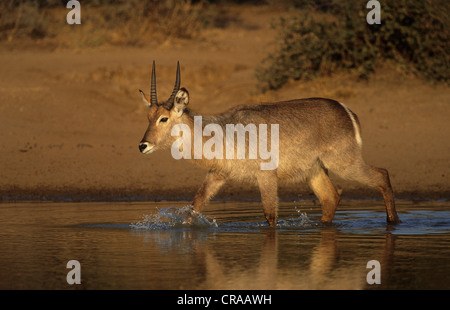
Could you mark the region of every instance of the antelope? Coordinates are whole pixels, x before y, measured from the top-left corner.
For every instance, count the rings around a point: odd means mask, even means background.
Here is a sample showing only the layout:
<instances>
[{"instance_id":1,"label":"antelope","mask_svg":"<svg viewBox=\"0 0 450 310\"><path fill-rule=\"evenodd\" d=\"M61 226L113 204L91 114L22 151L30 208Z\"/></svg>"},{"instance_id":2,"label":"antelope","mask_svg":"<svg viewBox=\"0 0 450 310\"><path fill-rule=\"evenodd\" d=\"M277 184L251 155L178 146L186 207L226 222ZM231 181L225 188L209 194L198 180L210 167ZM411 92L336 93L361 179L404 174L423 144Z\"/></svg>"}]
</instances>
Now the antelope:
<instances>
[{"instance_id":1,"label":"antelope","mask_svg":"<svg viewBox=\"0 0 450 310\"><path fill-rule=\"evenodd\" d=\"M279 124L279 157L276 169L266 170L259 169L262 159L239 159L233 158L209 159L192 155L188 160L209 170L203 183L193 198L193 213L200 213L210 200L227 181L256 183L259 187L265 218L270 226L276 226L278 209L278 184L280 180L294 181L299 180L306 180L314 193L319 199L322 209L321 223L330 224L334 218L340 198L328 175L329 171L344 179L353 180L379 190L384 198L388 224L401 223L396 211L393 191L387 169L372 167L363 161L361 149L362 145L360 124L357 115L342 103L331 99L319 98L308 98L277 102L237 106L219 115L203 116L202 121L203 128L209 124L217 124L225 129L226 124ZM193 137L194 117L199 116L187 108L190 100L188 91L184 88L180 88L181 79L179 61L177 65L176 80L172 93L167 101L159 103L157 99L155 65L153 60L150 96L139 90L142 99L148 107L148 127L139 145L140 153L149 154L159 149L167 149L177 138L170 133L174 125L185 124L190 128ZM205 137L201 137L201 143L205 144Z\"/></svg>"}]
</instances>

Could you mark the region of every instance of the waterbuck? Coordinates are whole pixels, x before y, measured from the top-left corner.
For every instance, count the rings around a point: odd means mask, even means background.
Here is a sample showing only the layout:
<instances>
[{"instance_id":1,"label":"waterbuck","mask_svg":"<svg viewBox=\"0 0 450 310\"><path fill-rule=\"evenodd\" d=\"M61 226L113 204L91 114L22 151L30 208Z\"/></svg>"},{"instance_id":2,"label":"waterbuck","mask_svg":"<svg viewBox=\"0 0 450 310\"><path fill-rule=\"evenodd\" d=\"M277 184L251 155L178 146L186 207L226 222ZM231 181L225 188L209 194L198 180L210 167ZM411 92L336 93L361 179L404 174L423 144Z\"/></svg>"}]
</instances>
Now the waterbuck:
<instances>
[{"instance_id":1,"label":"waterbuck","mask_svg":"<svg viewBox=\"0 0 450 310\"><path fill-rule=\"evenodd\" d=\"M276 226L278 203L278 184L280 179L295 180L306 180L315 194L319 198L322 208L321 223L332 223L340 197L329 178L328 170L345 179L354 180L378 189L382 194L385 203L388 223L400 223L395 207L394 196L387 170L367 165L362 158L361 149L362 145L359 120L355 114L343 104L331 99L317 98L308 98L280 102L238 106L218 115L202 117L201 127L204 129L213 124L224 132L229 124L243 124L245 141L249 147L245 150L246 158L238 157L238 146L234 145L232 158L225 156L208 158L191 149L188 158L196 164L209 169L206 178L193 199L194 212L201 212L205 206L227 180L238 182L253 182L259 186L265 217L270 226ZM198 116L187 108L189 101L189 92L180 86L180 67L177 63L176 81L171 95L166 102L157 103L155 62L153 62L151 85L151 91L149 96L140 91L142 98L149 108L148 117L149 125L139 145L139 150L144 154L149 154L158 149L181 147L174 142L181 138L173 135L173 128L178 125L182 125L189 130L189 145L200 144L200 149L207 144L211 132L195 137L194 119ZM261 165L267 158L250 158L251 146L250 128L266 124L277 124L279 129L276 145L265 131L266 146L278 147L277 154L277 166L271 169L261 169ZM227 136L219 145L215 139L215 147L225 154ZM270 135L275 136L272 129ZM259 139L260 145L263 140Z\"/></svg>"}]
</instances>

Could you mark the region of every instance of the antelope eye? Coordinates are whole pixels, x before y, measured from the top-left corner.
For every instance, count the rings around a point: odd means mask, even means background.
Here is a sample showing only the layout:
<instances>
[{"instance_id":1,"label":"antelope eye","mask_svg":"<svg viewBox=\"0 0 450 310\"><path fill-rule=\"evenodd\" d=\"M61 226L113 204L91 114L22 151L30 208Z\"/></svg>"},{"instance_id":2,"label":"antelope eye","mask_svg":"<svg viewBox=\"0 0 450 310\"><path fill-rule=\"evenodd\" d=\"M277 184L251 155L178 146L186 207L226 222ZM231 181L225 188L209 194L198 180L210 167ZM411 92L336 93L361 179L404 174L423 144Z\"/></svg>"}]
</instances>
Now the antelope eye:
<instances>
[{"instance_id":1,"label":"antelope eye","mask_svg":"<svg viewBox=\"0 0 450 310\"><path fill-rule=\"evenodd\" d=\"M167 122L168 118L166 117L164 117L160 119L160 122Z\"/></svg>"}]
</instances>

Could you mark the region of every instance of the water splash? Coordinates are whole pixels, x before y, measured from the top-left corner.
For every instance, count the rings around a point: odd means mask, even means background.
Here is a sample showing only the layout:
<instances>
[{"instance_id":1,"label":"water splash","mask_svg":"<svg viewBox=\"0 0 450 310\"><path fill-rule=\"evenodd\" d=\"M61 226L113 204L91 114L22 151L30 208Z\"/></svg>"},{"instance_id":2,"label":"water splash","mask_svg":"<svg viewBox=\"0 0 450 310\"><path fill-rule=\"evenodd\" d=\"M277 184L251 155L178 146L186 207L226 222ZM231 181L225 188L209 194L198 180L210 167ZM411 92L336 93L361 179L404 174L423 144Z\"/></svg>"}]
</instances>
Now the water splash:
<instances>
[{"instance_id":1,"label":"water splash","mask_svg":"<svg viewBox=\"0 0 450 310\"><path fill-rule=\"evenodd\" d=\"M210 218L200 213L195 212L192 205L187 205L183 207L172 207L156 208L156 212L143 215L141 221L129 224L130 229L144 231L168 230L179 231L203 229L218 231L248 231L266 229L269 224L265 221L260 222L246 221L249 219L244 219L230 222L225 221L218 225L215 218ZM315 220L308 217L307 213L295 208L296 214L289 217L284 217L278 219L276 228L281 230L288 229L315 229L318 224Z\"/></svg>"},{"instance_id":2,"label":"water splash","mask_svg":"<svg viewBox=\"0 0 450 310\"><path fill-rule=\"evenodd\" d=\"M143 215L143 220L135 223L130 223L130 228L138 230L160 230L187 227L198 227L217 228L217 224L215 219L211 219L200 213L194 211L192 205L188 205L181 208L177 207L170 207L158 209L158 213L154 214Z\"/></svg>"},{"instance_id":3,"label":"water splash","mask_svg":"<svg viewBox=\"0 0 450 310\"><path fill-rule=\"evenodd\" d=\"M295 207L295 209L299 217L295 217L286 219L282 219L277 221L277 227L284 228L312 228L317 226L317 223L313 221L309 218L305 212L302 212Z\"/></svg>"}]
</instances>

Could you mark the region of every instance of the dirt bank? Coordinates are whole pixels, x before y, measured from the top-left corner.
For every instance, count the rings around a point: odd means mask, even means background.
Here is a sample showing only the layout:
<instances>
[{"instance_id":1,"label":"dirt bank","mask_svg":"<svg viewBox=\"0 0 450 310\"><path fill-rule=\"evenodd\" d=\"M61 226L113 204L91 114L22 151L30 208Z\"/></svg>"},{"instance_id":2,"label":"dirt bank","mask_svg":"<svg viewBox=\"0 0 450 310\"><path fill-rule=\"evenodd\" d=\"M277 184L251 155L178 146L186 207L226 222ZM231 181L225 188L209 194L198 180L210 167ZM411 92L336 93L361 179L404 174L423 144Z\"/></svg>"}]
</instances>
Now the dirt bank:
<instances>
[{"instance_id":1,"label":"dirt bank","mask_svg":"<svg viewBox=\"0 0 450 310\"><path fill-rule=\"evenodd\" d=\"M345 76L318 79L312 82L292 82L279 90L263 94L257 91L254 69L272 48L275 32L270 28L271 12L260 8L248 8L239 14L246 14L225 28L205 30L201 38L194 40L172 40L145 48L105 47L94 49L63 49L50 51L45 49L12 49L7 46L0 46L0 199L163 199L192 199L196 189L201 183L206 171L182 161L173 160L169 151L157 152L147 157L139 153L138 144L147 126L146 109L140 100L138 89L149 91L149 82L153 58L157 61L158 83L158 97L168 97L172 88L177 59L182 63L182 84L191 94L191 109L201 113L218 113L236 105L313 96L330 97L346 103L358 116L362 124L363 150L367 162L389 170L393 187L399 197L426 198L450 198L449 87L441 85L434 86L413 77L405 77L390 66L382 67L367 83ZM220 193L219 198L258 199L259 195L256 188L229 183ZM280 191L281 198L311 197L310 190L303 184L281 186ZM344 197L364 196L379 197L376 192L362 189L356 184L348 184L336 179L336 184L344 189Z\"/></svg>"}]
</instances>

